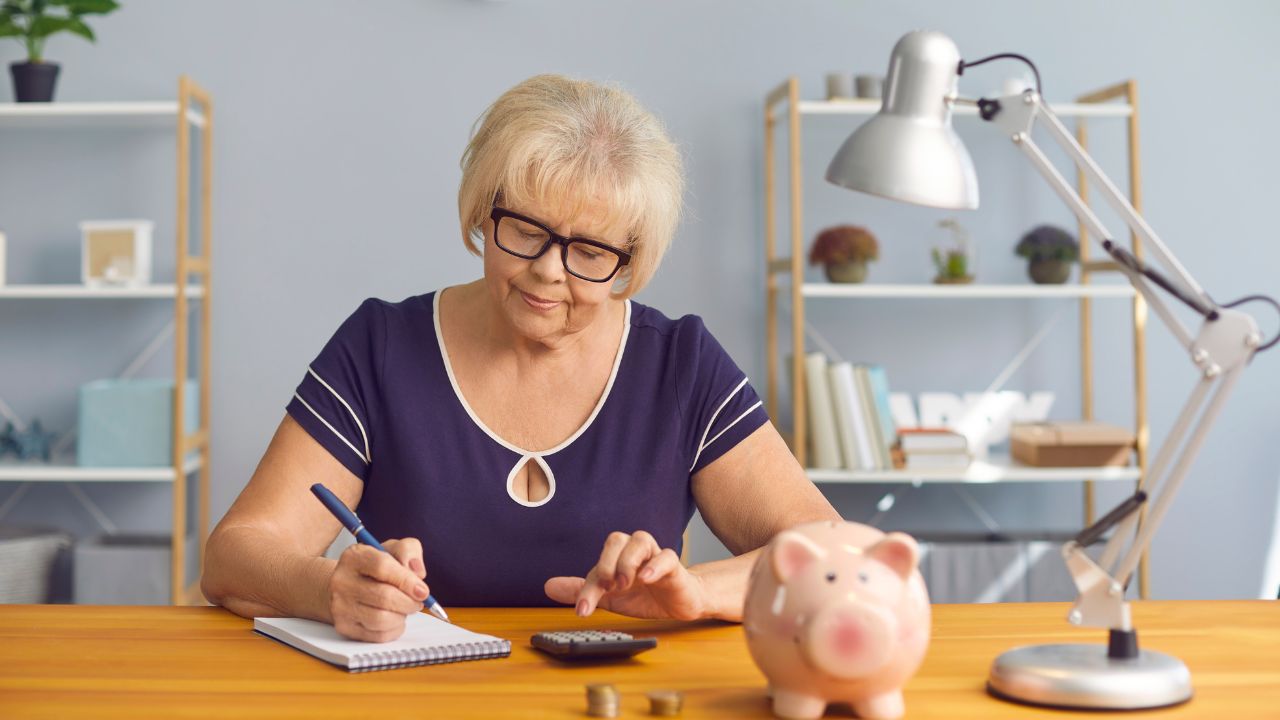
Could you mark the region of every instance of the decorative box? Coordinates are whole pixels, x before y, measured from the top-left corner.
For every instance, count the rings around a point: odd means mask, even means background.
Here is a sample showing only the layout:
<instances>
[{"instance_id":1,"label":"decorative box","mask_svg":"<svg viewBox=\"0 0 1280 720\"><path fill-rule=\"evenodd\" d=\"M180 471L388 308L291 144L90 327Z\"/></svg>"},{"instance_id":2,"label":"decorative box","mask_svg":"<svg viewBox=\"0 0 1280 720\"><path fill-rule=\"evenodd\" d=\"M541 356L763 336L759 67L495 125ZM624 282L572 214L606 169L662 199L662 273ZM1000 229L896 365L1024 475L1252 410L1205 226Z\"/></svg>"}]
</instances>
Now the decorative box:
<instances>
[{"instance_id":1,"label":"decorative box","mask_svg":"<svg viewBox=\"0 0 1280 720\"><path fill-rule=\"evenodd\" d=\"M153 222L145 220L103 220L80 222L82 238L82 281L89 286L119 285L145 285L151 282L152 229Z\"/></svg>"},{"instance_id":2,"label":"decorative box","mask_svg":"<svg viewBox=\"0 0 1280 720\"><path fill-rule=\"evenodd\" d=\"M107 379L88 383L80 387L77 450L78 465L93 467L158 467L172 464L173 440L172 424L174 381L167 378L147 378L143 379ZM198 427L199 395L197 382L190 378L185 385L184 413L187 433L193 432Z\"/></svg>"},{"instance_id":3,"label":"decorative box","mask_svg":"<svg viewBox=\"0 0 1280 720\"><path fill-rule=\"evenodd\" d=\"M1011 454L1015 460L1027 465L1046 467L1082 467L1125 466L1129 464L1135 442L1133 433L1125 428L1092 421L1054 421L1038 423L1014 423L1010 433Z\"/></svg>"}]
</instances>

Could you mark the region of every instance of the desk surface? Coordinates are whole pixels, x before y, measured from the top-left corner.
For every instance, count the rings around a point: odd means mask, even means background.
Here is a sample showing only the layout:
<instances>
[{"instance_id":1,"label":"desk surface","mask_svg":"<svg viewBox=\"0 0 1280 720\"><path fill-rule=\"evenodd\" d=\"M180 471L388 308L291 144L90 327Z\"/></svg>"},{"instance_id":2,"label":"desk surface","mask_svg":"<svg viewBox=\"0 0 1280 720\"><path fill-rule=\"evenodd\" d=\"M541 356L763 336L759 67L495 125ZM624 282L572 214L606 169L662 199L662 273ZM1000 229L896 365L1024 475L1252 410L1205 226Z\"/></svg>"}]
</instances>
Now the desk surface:
<instances>
[{"instance_id":1,"label":"desk surface","mask_svg":"<svg viewBox=\"0 0 1280 720\"><path fill-rule=\"evenodd\" d=\"M586 683L611 682L622 692L621 717L648 716L647 690L672 688L684 691L684 717L771 718L762 677L749 659L740 626L711 622L690 624L633 620L603 612L582 620L567 609L450 609L451 616L464 627L513 640L511 658L352 675L251 632L251 622L215 607L0 606L0 718L287 717L398 718L509 717L584 718ZM1280 718L1280 601L1206 601L1202 602L1134 602L1134 618L1145 646L1180 657L1191 669L1196 696L1188 705L1123 717ZM1072 714L1013 705L990 698L983 689L989 663L1002 651L1024 643L1101 641L1103 633L1072 628L1064 620L1067 604L935 605L933 641L925 664L906 689L907 718L1105 717L1102 713ZM540 629L611 628L660 637L658 648L620 665L564 666L530 649L527 638ZM851 717L832 707L827 716Z\"/></svg>"}]
</instances>

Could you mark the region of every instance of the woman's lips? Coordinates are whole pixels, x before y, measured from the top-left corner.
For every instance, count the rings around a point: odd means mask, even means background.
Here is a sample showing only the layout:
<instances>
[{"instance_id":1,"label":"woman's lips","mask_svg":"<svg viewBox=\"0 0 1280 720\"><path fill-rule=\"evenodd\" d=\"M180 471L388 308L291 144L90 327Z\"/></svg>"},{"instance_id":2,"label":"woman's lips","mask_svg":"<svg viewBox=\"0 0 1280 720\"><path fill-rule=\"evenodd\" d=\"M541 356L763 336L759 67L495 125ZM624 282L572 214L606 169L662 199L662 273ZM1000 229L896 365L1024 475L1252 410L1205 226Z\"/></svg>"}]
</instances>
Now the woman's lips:
<instances>
[{"instance_id":1,"label":"woman's lips","mask_svg":"<svg viewBox=\"0 0 1280 720\"><path fill-rule=\"evenodd\" d=\"M523 298L528 305L536 309L545 311L553 308L559 305L559 301L547 300L520 290Z\"/></svg>"}]
</instances>

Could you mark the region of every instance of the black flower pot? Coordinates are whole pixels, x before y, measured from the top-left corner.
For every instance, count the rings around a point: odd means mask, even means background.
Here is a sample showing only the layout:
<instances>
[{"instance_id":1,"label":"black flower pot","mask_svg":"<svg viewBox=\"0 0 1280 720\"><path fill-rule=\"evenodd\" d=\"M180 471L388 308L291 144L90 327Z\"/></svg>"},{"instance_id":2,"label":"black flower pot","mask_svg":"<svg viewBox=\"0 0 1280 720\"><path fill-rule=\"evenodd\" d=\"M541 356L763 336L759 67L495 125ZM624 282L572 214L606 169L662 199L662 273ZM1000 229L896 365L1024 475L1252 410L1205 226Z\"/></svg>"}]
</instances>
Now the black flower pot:
<instances>
[{"instance_id":1,"label":"black flower pot","mask_svg":"<svg viewBox=\"0 0 1280 720\"><path fill-rule=\"evenodd\" d=\"M1030 276L1036 284L1063 284L1070 278L1072 261L1057 259L1032 259L1028 267Z\"/></svg>"},{"instance_id":2,"label":"black flower pot","mask_svg":"<svg viewBox=\"0 0 1280 720\"><path fill-rule=\"evenodd\" d=\"M20 102L53 102L54 93L59 67L56 63L44 62L22 62L9 64L13 81L15 101Z\"/></svg>"}]
</instances>

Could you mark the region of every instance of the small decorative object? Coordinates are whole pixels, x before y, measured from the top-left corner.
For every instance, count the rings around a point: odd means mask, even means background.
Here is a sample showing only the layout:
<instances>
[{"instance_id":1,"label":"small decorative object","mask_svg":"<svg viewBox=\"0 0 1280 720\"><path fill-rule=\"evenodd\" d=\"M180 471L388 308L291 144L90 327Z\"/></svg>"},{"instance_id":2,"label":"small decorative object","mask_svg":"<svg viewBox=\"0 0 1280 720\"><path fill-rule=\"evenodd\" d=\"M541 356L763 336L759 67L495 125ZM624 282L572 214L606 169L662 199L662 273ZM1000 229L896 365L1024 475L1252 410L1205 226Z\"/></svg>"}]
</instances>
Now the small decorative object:
<instances>
[{"instance_id":1,"label":"small decorative object","mask_svg":"<svg viewBox=\"0 0 1280 720\"><path fill-rule=\"evenodd\" d=\"M19 102L52 102L59 66L43 59L44 44L49 36L64 31L76 34L92 42L96 37L82 18L87 15L104 15L120 7L115 0L5 0L0 6L0 37L15 37L26 46L27 60L10 64L15 100Z\"/></svg>"},{"instance_id":2,"label":"small decorative object","mask_svg":"<svg viewBox=\"0 0 1280 720\"><path fill-rule=\"evenodd\" d=\"M26 432L17 431L12 422L7 423L4 429L0 434L0 457L10 454L14 455L20 460L30 460L39 459L49 463L51 456L51 448L55 434L44 431L41 421L36 418Z\"/></svg>"},{"instance_id":3,"label":"small decorative object","mask_svg":"<svg viewBox=\"0 0 1280 720\"><path fill-rule=\"evenodd\" d=\"M826 74L827 100L846 100L853 98L853 84L851 75L847 73L838 73L835 72Z\"/></svg>"},{"instance_id":4,"label":"small decorative object","mask_svg":"<svg viewBox=\"0 0 1280 720\"><path fill-rule=\"evenodd\" d=\"M0 432L0 459L11 453L17 456L18 450L15 427L12 422L7 422L2 432Z\"/></svg>"},{"instance_id":5,"label":"small decorative object","mask_svg":"<svg viewBox=\"0 0 1280 720\"><path fill-rule=\"evenodd\" d=\"M882 88L883 80L880 76L872 75L859 75L855 78L857 97L865 99L880 99L882 96Z\"/></svg>"},{"instance_id":6,"label":"small decorative object","mask_svg":"<svg viewBox=\"0 0 1280 720\"><path fill-rule=\"evenodd\" d=\"M1064 421L1013 424L1010 434L1011 454L1015 460L1031 466L1072 467L1128 466L1135 444L1134 434L1127 429L1094 421L1062 422Z\"/></svg>"},{"instance_id":7,"label":"small decorative object","mask_svg":"<svg viewBox=\"0 0 1280 720\"><path fill-rule=\"evenodd\" d=\"M1015 250L1016 254L1029 259L1028 273L1036 284L1063 284L1069 279L1072 265L1079 257L1079 247L1076 238L1063 229L1048 225L1042 225L1034 228L1022 236Z\"/></svg>"},{"instance_id":8,"label":"small decorative object","mask_svg":"<svg viewBox=\"0 0 1280 720\"><path fill-rule=\"evenodd\" d=\"M79 392L78 424L76 448L77 464L84 467L153 467L173 465L174 407L174 380L167 378L98 379L82 385ZM185 386L183 432L190 433L199 427L199 388L195 379L187 379Z\"/></svg>"},{"instance_id":9,"label":"small decorative object","mask_svg":"<svg viewBox=\"0 0 1280 720\"><path fill-rule=\"evenodd\" d=\"M757 558L751 574L744 607L744 631L751 656L768 681L775 715L787 718L820 718L830 702L848 702L858 717L887 720L901 717L905 711L902 688L921 665L930 641L931 619L927 590L918 569L920 554L916 540L900 532L886 534L869 526L839 521L823 521L805 524L779 534Z\"/></svg>"},{"instance_id":10,"label":"small decorative object","mask_svg":"<svg viewBox=\"0 0 1280 720\"><path fill-rule=\"evenodd\" d=\"M953 231L954 245L948 248L933 247L931 255L936 271L934 283L943 284L965 284L973 282L974 278L970 273L970 242L967 230L953 217L939 221L939 226Z\"/></svg>"},{"instance_id":11,"label":"small decorative object","mask_svg":"<svg viewBox=\"0 0 1280 720\"><path fill-rule=\"evenodd\" d=\"M867 271L866 262L878 259L878 243L875 237L863 227L848 225L842 225L829 228L819 233L814 242L809 255L810 265L823 264L827 278L830 282L851 283L860 283L865 279Z\"/></svg>"},{"instance_id":12,"label":"small decorative object","mask_svg":"<svg viewBox=\"0 0 1280 720\"><path fill-rule=\"evenodd\" d=\"M151 279L152 222L144 220L83 221L80 225L82 236L82 277L84 284L92 286L119 285L147 285Z\"/></svg>"}]
</instances>

